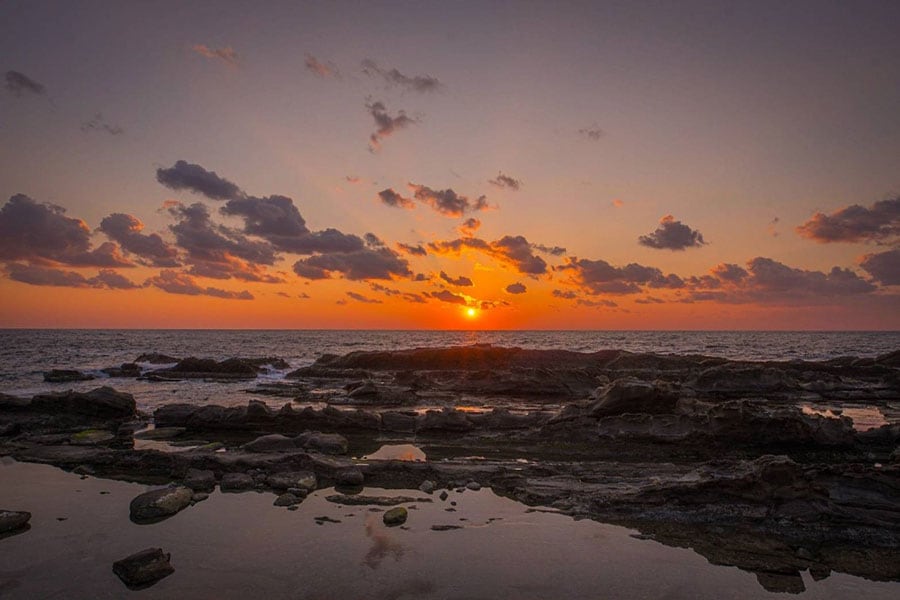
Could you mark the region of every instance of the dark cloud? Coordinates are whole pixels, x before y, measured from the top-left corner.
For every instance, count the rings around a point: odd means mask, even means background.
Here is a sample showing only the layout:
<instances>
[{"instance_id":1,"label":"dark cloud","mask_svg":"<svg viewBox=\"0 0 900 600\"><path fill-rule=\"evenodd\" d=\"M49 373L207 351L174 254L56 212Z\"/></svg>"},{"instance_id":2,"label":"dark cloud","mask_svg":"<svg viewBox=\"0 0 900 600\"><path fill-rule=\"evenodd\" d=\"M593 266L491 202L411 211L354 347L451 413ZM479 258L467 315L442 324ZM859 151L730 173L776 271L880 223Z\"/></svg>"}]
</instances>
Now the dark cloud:
<instances>
[{"instance_id":1,"label":"dark cloud","mask_svg":"<svg viewBox=\"0 0 900 600\"><path fill-rule=\"evenodd\" d=\"M870 274L872 278L883 285L900 285L900 248L896 248L891 250L879 253L867 254L860 259L860 267Z\"/></svg>"},{"instance_id":2,"label":"dark cloud","mask_svg":"<svg viewBox=\"0 0 900 600\"><path fill-rule=\"evenodd\" d=\"M217 48L212 48L202 44L195 44L192 48L193 51L207 58L220 60L226 64L233 67L238 65L238 55L231 47Z\"/></svg>"},{"instance_id":3,"label":"dark cloud","mask_svg":"<svg viewBox=\"0 0 900 600\"><path fill-rule=\"evenodd\" d=\"M238 186L226 179L219 177L214 171L208 171L200 165L188 163L183 160L178 160L173 167L166 169L157 169L156 176L158 182L176 191L185 190L204 195L210 199L219 200L229 200L241 198L245 196Z\"/></svg>"},{"instance_id":4,"label":"dark cloud","mask_svg":"<svg viewBox=\"0 0 900 600\"><path fill-rule=\"evenodd\" d=\"M676 289L684 286L684 281L676 275L664 275L658 268L632 263L623 267L616 267L603 260L597 260L570 258L555 270L571 273L571 283L577 286L590 295L607 294L622 295L639 293L643 291L643 287Z\"/></svg>"},{"instance_id":5,"label":"dark cloud","mask_svg":"<svg viewBox=\"0 0 900 600\"><path fill-rule=\"evenodd\" d=\"M418 256L427 256L427 252L425 248L421 245L413 245L402 243L398 243L397 246L398 249L408 254Z\"/></svg>"},{"instance_id":6,"label":"dark cloud","mask_svg":"<svg viewBox=\"0 0 900 600\"><path fill-rule=\"evenodd\" d=\"M408 278L412 276L408 262L396 252L386 247L366 247L356 251L327 254L317 254L300 260L295 263L293 269L296 274L307 279L326 279L338 274L349 280L389 280L395 278Z\"/></svg>"},{"instance_id":7,"label":"dark cloud","mask_svg":"<svg viewBox=\"0 0 900 600\"><path fill-rule=\"evenodd\" d=\"M164 241L159 235L154 233L149 235L142 233L144 226L140 220L130 214L114 213L102 219L99 229L111 239L117 242L126 251L138 257L141 263L149 266L166 267L179 266L176 249Z\"/></svg>"},{"instance_id":8,"label":"dark cloud","mask_svg":"<svg viewBox=\"0 0 900 600\"><path fill-rule=\"evenodd\" d=\"M465 297L453 293L448 290L441 290L437 292L432 292L428 294L430 296L441 301L454 304L467 305L468 303Z\"/></svg>"},{"instance_id":9,"label":"dark cloud","mask_svg":"<svg viewBox=\"0 0 900 600\"><path fill-rule=\"evenodd\" d=\"M404 292L398 289L390 288L375 282L368 283L371 290L381 293L387 296L399 298L412 303L424 303L428 301L420 294L408 292Z\"/></svg>"},{"instance_id":10,"label":"dark cloud","mask_svg":"<svg viewBox=\"0 0 900 600\"><path fill-rule=\"evenodd\" d=\"M809 220L795 229L801 236L821 243L878 241L886 238L900 235L900 196L876 202L870 207L855 205L842 208L830 214L817 213Z\"/></svg>"},{"instance_id":11,"label":"dark cloud","mask_svg":"<svg viewBox=\"0 0 900 600\"><path fill-rule=\"evenodd\" d=\"M448 217L460 217L471 211L482 211L488 208L486 196L483 195L473 200L465 196L459 195L453 189L436 190L424 185L409 183L409 188L413 191L415 199L431 207L436 211Z\"/></svg>"},{"instance_id":12,"label":"dark cloud","mask_svg":"<svg viewBox=\"0 0 900 600\"><path fill-rule=\"evenodd\" d=\"M566 248L558 246L548 246L541 244L532 244L533 249L546 254L553 256L563 256L566 252Z\"/></svg>"},{"instance_id":13,"label":"dark cloud","mask_svg":"<svg viewBox=\"0 0 900 600\"><path fill-rule=\"evenodd\" d=\"M382 304L382 300L370 298L356 292L351 291L347 291L346 294L347 296L356 301L361 303L376 304Z\"/></svg>"},{"instance_id":14,"label":"dark cloud","mask_svg":"<svg viewBox=\"0 0 900 600\"><path fill-rule=\"evenodd\" d=\"M5 76L6 84L6 89L12 94L19 97L25 94L30 94L41 95L45 94L46 90L44 86L18 71L11 70L6 72Z\"/></svg>"},{"instance_id":15,"label":"dark cloud","mask_svg":"<svg viewBox=\"0 0 900 600\"><path fill-rule=\"evenodd\" d=\"M253 300L254 296L248 291L237 292L210 287L202 287L188 274L170 270L164 270L158 275L150 278L145 282L145 286L154 286L168 293L196 296L203 295L226 299Z\"/></svg>"},{"instance_id":16,"label":"dark cloud","mask_svg":"<svg viewBox=\"0 0 900 600\"><path fill-rule=\"evenodd\" d=\"M389 86L398 86L409 90L423 93L436 91L443 87L440 81L436 78L429 75L422 75L408 76L402 73L395 68L387 70L378 66L376 62L370 59L366 59L362 61L362 72L370 76L383 78Z\"/></svg>"},{"instance_id":17,"label":"dark cloud","mask_svg":"<svg viewBox=\"0 0 900 600\"><path fill-rule=\"evenodd\" d=\"M319 60L314 56L310 54L306 54L305 65L308 70L320 78L333 78L340 79L341 77L340 73L336 66L330 62L324 63Z\"/></svg>"},{"instance_id":18,"label":"dark cloud","mask_svg":"<svg viewBox=\"0 0 900 600\"><path fill-rule=\"evenodd\" d=\"M8 277L13 280L31 285L44 286L86 288L131 289L139 287L122 275L112 270L102 269L95 277L87 278L75 271L68 271L36 265L26 265L18 263L10 263L5 268Z\"/></svg>"},{"instance_id":19,"label":"dark cloud","mask_svg":"<svg viewBox=\"0 0 900 600\"><path fill-rule=\"evenodd\" d=\"M372 102L370 101L366 103L366 107L373 118L377 128L375 132L370 135L370 151L374 152L380 149L382 140L392 135L398 130L403 129L417 122L414 118L408 117L403 110L398 111L397 116L392 117L387 111L386 107L382 102L378 101Z\"/></svg>"},{"instance_id":20,"label":"dark cloud","mask_svg":"<svg viewBox=\"0 0 900 600\"><path fill-rule=\"evenodd\" d=\"M442 280L452 285L462 287L472 286L474 284L470 278L464 276L460 276L456 278L453 278L443 271L440 271L439 276Z\"/></svg>"},{"instance_id":21,"label":"dark cloud","mask_svg":"<svg viewBox=\"0 0 900 600\"><path fill-rule=\"evenodd\" d=\"M511 266L520 273L534 276L543 274L547 272L547 264L544 260L533 253L532 245L522 236L505 236L489 243L479 238L460 238L455 240L431 242L428 247L437 254L460 254L463 250L468 249L484 253L503 263Z\"/></svg>"},{"instance_id":22,"label":"dark cloud","mask_svg":"<svg viewBox=\"0 0 900 600\"><path fill-rule=\"evenodd\" d=\"M611 300L605 299L586 299L580 298L576 300L576 304L583 306L596 308L601 307L610 308L614 308L619 307L617 303Z\"/></svg>"},{"instance_id":23,"label":"dark cloud","mask_svg":"<svg viewBox=\"0 0 900 600\"><path fill-rule=\"evenodd\" d=\"M54 262L73 266L126 267L135 266L120 255L118 246L109 242L100 245L96 249L92 248L89 229L83 221L65 216L65 209L48 203L39 203L21 193L11 197L0 210L0 260L27 260L33 262Z\"/></svg>"},{"instance_id":24,"label":"dark cloud","mask_svg":"<svg viewBox=\"0 0 900 600\"><path fill-rule=\"evenodd\" d=\"M457 227L457 231L464 237L473 237L482 224L480 220L475 218L470 217Z\"/></svg>"},{"instance_id":25,"label":"dark cloud","mask_svg":"<svg viewBox=\"0 0 900 600\"><path fill-rule=\"evenodd\" d=\"M520 190L522 183L521 181L512 177L505 175L501 172L493 179L488 181L490 184L500 188L506 188L515 191Z\"/></svg>"},{"instance_id":26,"label":"dark cloud","mask_svg":"<svg viewBox=\"0 0 900 600\"><path fill-rule=\"evenodd\" d=\"M690 247L700 247L706 243L701 233L674 219L673 215L666 215L660 221L660 225L653 233L639 237L639 243L650 248L674 250L684 250Z\"/></svg>"},{"instance_id":27,"label":"dark cloud","mask_svg":"<svg viewBox=\"0 0 900 600\"><path fill-rule=\"evenodd\" d=\"M592 125L592 126L584 128L579 129L578 132L580 135L591 141L599 141L604 135L605 137L605 132L596 125Z\"/></svg>"},{"instance_id":28,"label":"dark cloud","mask_svg":"<svg viewBox=\"0 0 900 600\"><path fill-rule=\"evenodd\" d=\"M517 282L507 286L505 289L506 292L512 294L521 294L526 292L527 290L526 286L521 283Z\"/></svg>"},{"instance_id":29,"label":"dark cloud","mask_svg":"<svg viewBox=\"0 0 900 600\"><path fill-rule=\"evenodd\" d=\"M664 304L665 300L655 297L651 296L647 296L643 298L639 298L635 299L635 303L640 304Z\"/></svg>"},{"instance_id":30,"label":"dark cloud","mask_svg":"<svg viewBox=\"0 0 900 600\"><path fill-rule=\"evenodd\" d=\"M100 113L96 113L94 117L90 120L82 123L81 128L82 132L104 132L116 136L124 133L124 128L118 125L113 125L105 121L104 116Z\"/></svg>"},{"instance_id":31,"label":"dark cloud","mask_svg":"<svg viewBox=\"0 0 900 600\"><path fill-rule=\"evenodd\" d=\"M577 294L573 291L567 290L554 289L552 292L552 296L562 299L573 300L577 298Z\"/></svg>"},{"instance_id":32,"label":"dark cloud","mask_svg":"<svg viewBox=\"0 0 900 600\"><path fill-rule=\"evenodd\" d=\"M714 277L722 281L735 283L739 282L748 276L748 272L743 268L738 265L722 263L713 268L711 272Z\"/></svg>"},{"instance_id":33,"label":"dark cloud","mask_svg":"<svg viewBox=\"0 0 900 600\"><path fill-rule=\"evenodd\" d=\"M413 200L404 197L391 188L388 188L377 193L382 203L394 207L408 209L412 209L416 206Z\"/></svg>"}]
</instances>

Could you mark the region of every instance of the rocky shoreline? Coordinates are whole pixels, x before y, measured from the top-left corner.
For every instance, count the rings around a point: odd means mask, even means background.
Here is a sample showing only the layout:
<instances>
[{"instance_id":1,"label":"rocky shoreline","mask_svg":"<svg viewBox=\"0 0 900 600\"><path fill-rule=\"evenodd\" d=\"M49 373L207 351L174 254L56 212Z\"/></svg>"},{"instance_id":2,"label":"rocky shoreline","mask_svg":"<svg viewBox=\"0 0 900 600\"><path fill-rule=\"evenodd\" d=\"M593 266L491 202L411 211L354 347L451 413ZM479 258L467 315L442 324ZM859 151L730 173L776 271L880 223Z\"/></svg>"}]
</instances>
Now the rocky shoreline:
<instances>
[{"instance_id":1,"label":"rocky shoreline","mask_svg":"<svg viewBox=\"0 0 900 600\"><path fill-rule=\"evenodd\" d=\"M335 486L347 495L368 486L439 491L478 485L530 506L631 527L664 544L691 548L714 564L733 565L756 574L761 585L771 591L803 591L802 571L818 579L835 571L883 581L900 581L900 351L872 359L843 358L825 362L745 362L698 356L650 355L613 351L584 353L471 346L323 356L313 365L293 371L269 392L290 399L279 410L257 400L240 407L178 403L162 406L151 415L138 414L133 396L103 386L92 391L39 394L29 400L0 394L0 453L22 461L50 464L89 475L176 486L156 493L173 512L141 516L152 521L189 507L217 484L223 491L268 490L289 510L314 489ZM159 369L110 368L109 377L238 379L256 374L279 359L181 360L158 355ZM424 461L358 459L386 444L414 444L429 457ZM876 408L882 424L863 430L846 414L862 406Z\"/></svg>"}]
</instances>

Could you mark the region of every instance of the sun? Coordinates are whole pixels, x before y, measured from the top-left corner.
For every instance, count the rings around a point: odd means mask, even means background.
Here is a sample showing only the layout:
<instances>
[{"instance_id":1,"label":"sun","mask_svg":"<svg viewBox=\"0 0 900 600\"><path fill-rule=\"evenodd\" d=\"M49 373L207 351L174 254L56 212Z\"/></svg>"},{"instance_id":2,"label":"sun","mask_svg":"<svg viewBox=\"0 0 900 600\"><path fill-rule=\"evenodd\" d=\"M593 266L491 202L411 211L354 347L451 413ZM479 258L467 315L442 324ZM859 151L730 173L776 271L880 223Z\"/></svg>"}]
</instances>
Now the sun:
<instances>
[{"instance_id":1,"label":"sun","mask_svg":"<svg viewBox=\"0 0 900 600\"><path fill-rule=\"evenodd\" d=\"M468 308L465 312L466 316L469 318L474 318L477 316L477 312L475 308Z\"/></svg>"}]
</instances>

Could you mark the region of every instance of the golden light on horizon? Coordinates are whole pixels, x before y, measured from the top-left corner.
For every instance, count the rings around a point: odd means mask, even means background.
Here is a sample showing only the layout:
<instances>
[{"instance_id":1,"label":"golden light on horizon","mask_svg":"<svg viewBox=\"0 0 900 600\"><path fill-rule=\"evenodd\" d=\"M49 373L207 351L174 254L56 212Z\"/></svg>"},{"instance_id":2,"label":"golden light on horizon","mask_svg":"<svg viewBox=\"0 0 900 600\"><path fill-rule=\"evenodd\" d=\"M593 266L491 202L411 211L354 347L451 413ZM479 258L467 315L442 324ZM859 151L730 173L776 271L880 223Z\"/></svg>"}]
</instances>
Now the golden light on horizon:
<instances>
[{"instance_id":1,"label":"golden light on horizon","mask_svg":"<svg viewBox=\"0 0 900 600\"><path fill-rule=\"evenodd\" d=\"M475 308L471 308L466 309L465 313L467 317L471 319L476 317L477 316L477 312Z\"/></svg>"}]
</instances>

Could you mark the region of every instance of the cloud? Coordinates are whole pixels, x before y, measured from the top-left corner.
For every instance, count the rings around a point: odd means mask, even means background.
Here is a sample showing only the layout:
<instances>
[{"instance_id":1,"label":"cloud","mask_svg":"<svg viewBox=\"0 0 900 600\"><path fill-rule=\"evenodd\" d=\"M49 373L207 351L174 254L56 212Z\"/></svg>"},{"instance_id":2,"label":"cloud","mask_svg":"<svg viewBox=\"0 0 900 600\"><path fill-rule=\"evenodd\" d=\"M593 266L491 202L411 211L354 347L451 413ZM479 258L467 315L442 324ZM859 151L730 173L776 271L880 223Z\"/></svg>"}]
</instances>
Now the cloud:
<instances>
[{"instance_id":1,"label":"cloud","mask_svg":"<svg viewBox=\"0 0 900 600\"><path fill-rule=\"evenodd\" d=\"M382 203L389 206L407 209L412 209L416 206L413 200L404 197L391 188L388 188L377 193Z\"/></svg>"},{"instance_id":2,"label":"cloud","mask_svg":"<svg viewBox=\"0 0 900 600\"><path fill-rule=\"evenodd\" d=\"M900 197L875 202L870 208L854 205L842 208L830 214L817 213L809 220L796 228L797 233L803 237L822 243L843 242L857 242L876 241L895 236L900 235Z\"/></svg>"},{"instance_id":3,"label":"cloud","mask_svg":"<svg viewBox=\"0 0 900 600\"><path fill-rule=\"evenodd\" d=\"M124 258L115 244L107 242L93 249L90 239L90 230L82 220L66 217L64 208L48 203L38 203L26 195L18 194L11 197L0 210L0 260L27 260L31 262L52 262L75 266L116 267L129 267L134 265Z\"/></svg>"},{"instance_id":4,"label":"cloud","mask_svg":"<svg viewBox=\"0 0 900 600\"><path fill-rule=\"evenodd\" d=\"M314 56L310 54L306 54L305 65L308 70L317 76L324 79L331 78L340 79L341 77L340 73L336 66L330 62L326 63L321 62Z\"/></svg>"},{"instance_id":5,"label":"cloud","mask_svg":"<svg viewBox=\"0 0 900 600\"><path fill-rule=\"evenodd\" d=\"M166 267L179 266L177 249L164 241L159 235L154 233L149 235L141 233L144 227L143 223L132 215L120 213L113 213L103 219L99 229L111 239L117 242L126 251L139 257L141 263L149 266Z\"/></svg>"},{"instance_id":6,"label":"cloud","mask_svg":"<svg viewBox=\"0 0 900 600\"><path fill-rule=\"evenodd\" d=\"M294 271L298 276L309 279L326 279L338 274L349 280L389 280L395 278L408 278L412 276L409 263L396 252L386 247L381 246L376 248L368 247L356 251L327 254L317 254L297 261L293 267Z\"/></svg>"},{"instance_id":7,"label":"cloud","mask_svg":"<svg viewBox=\"0 0 900 600\"><path fill-rule=\"evenodd\" d=\"M207 170L200 165L188 163L183 160L178 160L173 167L166 169L157 169L156 176L158 182L169 188L177 191L186 190L203 195L214 200L228 200L241 198L245 195L238 186L224 178L219 177L215 172Z\"/></svg>"},{"instance_id":8,"label":"cloud","mask_svg":"<svg viewBox=\"0 0 900 600\"><path fill-rule=\"evenodd\" d=\"M722 281L736 283L741 281L748 276L748 272L743 268L735 264L731 264L721 263L712 269L711 273L717 279Z\"/></svg>"},{"instance_id":9,"label":"cloud","mask_svg":"<svg viewBox=\"0 0 900 600\"><path fill-rule=\"evenodd\" d=\"M382 304L383 302L382 300L370 298L356 292L351 291L347 291L346 294L347 296L356 301L361 303L376 304Z\"/></svg>"},{"instance_id":10,"label":"cloud","mask_svg":"<svg viewBox=\"0 0 900 600\"><path fill-rule=\"evenodd\" d=\"M6 89L15 96L20 97L26 94L44 95L46 92L45 86L35 81L24 74L17 71L11 70L6 72L5 76L6 84Z\"/></svg>"},{"instance_id":11,"label":"cloud","mask_svg":"<svg viewBox=\"0 0 900 600\"><path fill-rule=\"evenodd\" d=\"M429 296L444 302L461 305L467 305L468 303L467 299L463 296L455 294L447 290L441 290L437 292L432 292L428 294Z\"/></svg>"},{"instance_id":12,"label":"cloud","mask_svg":"<svg viewBox=\"0 0 900 600\"><path fill-rule=\"evenodd\" d=\"M604 136L607 134L595 124L589 127L579 129L578 132L580 135L591 141L597 142Z\"/></svg>"},{"instance_id":13,"label":"cloud","mask_svg":"<svg viewBox=\"0 0 900 600\"><path fill-rule=\"evenodd\" d=\"M202 287L188 274L170 270L162 270L159 275L150 278L145 282L145 286L154 286L168 293L196 296L203 295L226 299L253 300L254 296L248 291L237 292L210 287Z\"/></svg>"},{"instance_id":14,"label":"cloud","mask_svg":"<svg viewBox=\"0 0 900 600\"><path fill-rule=\"evenodd\" d=\"M392 135L397 131L405 128L413 124L417 123L417 120L407 116L404 110L399 110L397 116L392 117L388 112L384 104L379 101L368 101L365 106L373 118L377 128L375 132L370 135L370 143L369 147L370 151L375 152L381 148L381 144L384 139Z\"/></svg>"},{"instance_id":15,"label":"cloud","mask_svg":"<svg viewBox=\"0 0 900 600\"><path fill-rule=\"evenodd\" d=\"M493 179L488 181L488 183L499 188L506 188L515 191L519 191L522 185L521 181L512 177L505 175L501 172Z\"/></svg>"},{"instance_id":16,"label":"cloud","mask_svg":"<svg viewBox=\"0 0 900 600\"><path fill-rule=\"evenodd\" d=\"M422 75L408 76L402 73L395 68L387 70L378 66L376 62L370 59L366 59L362 61L362 70L367 76L383 78L388 85L402 87L408 90L422 93L433 92L442 88L443 84L435 77L428 75Z\"/></svg>"},{"instance_id":17,"label":"cloud","mask_svg":"<svg viewBox=\"0 0 900 600\"><path fill-rule=\"evenodd\" d=\"M576 300L576 304L583 306L596 308L599 307L614 308L619 307L617 303L611 300L605 299L601 299L597 300L593 299L586 299L580 298Z\"/></svg>"},{"instance_id":18,"label":"cloud","mask_svg":"<svg viewBox=\"0 0 900 600\"><path fill-rule=\"evenodd\" d=\"M487 254L500 262L510 266L520 273L534 276L543 274L547 272L547 263L541 258L533 254L532 245L522 236L506 236L491 242L474 237L445 241L440 241L429 243L429 247L434 253L443 255L458 254L467 249Z\"/></svg>"},{"instance_id":19,"label":"cloud","mask_svg":"<svg viewBox=\"0 0 900 600\"><path fill-rule=\"evenodd\" d=\"M462 224L457 227L457 231L464 237L473 237L482 224L481 221L475 218L467 218Z\"/></svg>"},{"instance_id":20,"label":"cloud","mask_svg":"<svg viewBox=\"0 0 900 600\"><path fill-rule=\"evenodd\" d=\"M506 292L512 294L521 294L526 292L527 290L526 286L521 283L517 282L507 286L505 289Z\"/></svg>"},{"instance_id":21,"label":"cloud","mask_svg":"<svg viewBox=\"0 0 900 600\"><path fill-rule=\"evenodd\" d=\"M424 185L409 183L409 188L413 191L415 199L429 206L439 213L449 217L460 217L471 211L482 211L488 208L486 196L483 195L473 200L458 194L453 189L436 190Z\"/></svg>"},{"instance_id":22,"label":"cloud","mask_svg":"<svg viewBox=\"0 0 900 600\"><path fill-rule=\"evenodd\" d=\"M562 299L573 300L577 298L577 294L573 291L567 290L554 289L552 292L552 296L558 298Z\"/></svg>"},{"instance_id":23,"label":"cloud","mask_svg":"<svg viewBox=\"0 0 900 600\"><path fill-rule=\"evenodd\" d=\"M624 206L624 202L622 200L618 199L613 199L610 204L615 208L620 208Z\"/></svg>"},{"instance_id":24,"label":"cloud","mask_svg":"<svg viewBox=\"0 0 900 600\"><path fill-rule=\"evenodd\" d=\"M532 244L533 249L546 254L553 256L563 256L566 252L566 248L558 246L548 246L541 244Z\"/></svg>"},{"instance_id":25,"label":"cloud","mask_svg":"<svg viewBox=\"0 0 900 600\"><path fill-rule=\"evenodd\" d=\"M195 44L192 48L193 51L207 58L220 60L232 67L238 66L238 55L231 47L217 48L211 48L203 44Z\"/></svg>"},{"instance_id":26,"label":"cloud","mask_svg":"<svg viewBox=\"0 0 900 600\"><path fill-rule=\"evenodd\" d=\"M106 269L100 270L97 276L88 279L76 271L68 271L35 265L26 265L18 263L10 263L5 268L8 277L13 280L31 285L44 286L86 288L131 289L139 287L128 279L114 271Z\"/></svg>"},{"instance_id":27,"label":"cloud","mask_svg":"<svg viewBox=\"0 0 900 600\"><path fill-rule=\"evenodd\" d=\"M891 250L879 253L867 254L860 258L859 264L861 268L870 274L872 278L883 285L900 285L900 248L896 248Z\"/></svg>"},{"instance_id":28,"label":"cloud","mask_svg":"<svg viewBox=\"0 0 900 600\"><path fill-rule=\"evenodd\" d=\"M397 248L401 251L406 253L410 255L421 256L427 256L427 251L423 246L419 245L413 245L402 243L398 243Z\"/></svg>"},{"instance_id":29,"label":"cloud","mask_svg":"<svg viewBox=\"0 0 900 600\"><path fill-rule=\"evenodd\" d=\"M390 288L375 282L369 283L369 287L374 291L382 293L387 296L400 298L408 302L415 303L427 303L426 299L421 294L402 291L394 288Z\"/></svg>"},{"instance_id":30,"label":"cloud","mask_svg":"<svg viewBox=\"0 0 900 600\"><path fill-rule=\"evenodd\" d=\"M603 260L578 259L574 257L566 260L566 264L556 267L558 271L571 273L571 283L590 295L609 294L618 295L635 294L643 291L643 287L677 289L685 286L684 281L675 274L665 275L658 268L632 263L622 267L616 267Z\"/></svg>"},{"instance_id":31,"label":"cloud","mask_svg":"<svg viewBox=\"0 0 900 600\"><path fill-rule=\"evenodd\" d=\"M779 217L776 216L769 222L767 227L767 231L771 237L778 237L779 233L776 229L776 227L780 221Z\"/></svg>"},{"instance_id":32,"label":"cloud","mask_svg":"<svg viewBox=\"0 0 900 600\"><path fill-rule=\"evenodd\" d=\"M94 117L90 120L81 124L81 131L86 132L104 132L114 136L123 134L125 130L120 125L112 125L105 121L104 116L100 113L96 113Z\"/></svg>"},{"instance_id":33,"label":"cloud","mask_svg":"<svg viewBox=\"0 0 900 600\"><path fill-rule=\"evenodd\" d=\"M672 215L665 215L660 221L660 225L653 233L639 237L639 244L652 248L673 250L677 251L692 247L700 247L706 243L699 231L693 230L679 221L676 221Z\"/></svg>"},{"instance_id":34,"label":"cloud","mask_svg":"<svg viewBox=\"0 0 900 600\"><path fill-rule=\"evenodd\" d=\"M452 285L462 287L472 286L474 284L470 278L464 276L460 276L456 278L452 278L446 273L442 270L439 274L440 279Z\"/></svg>"}]
</instances>

